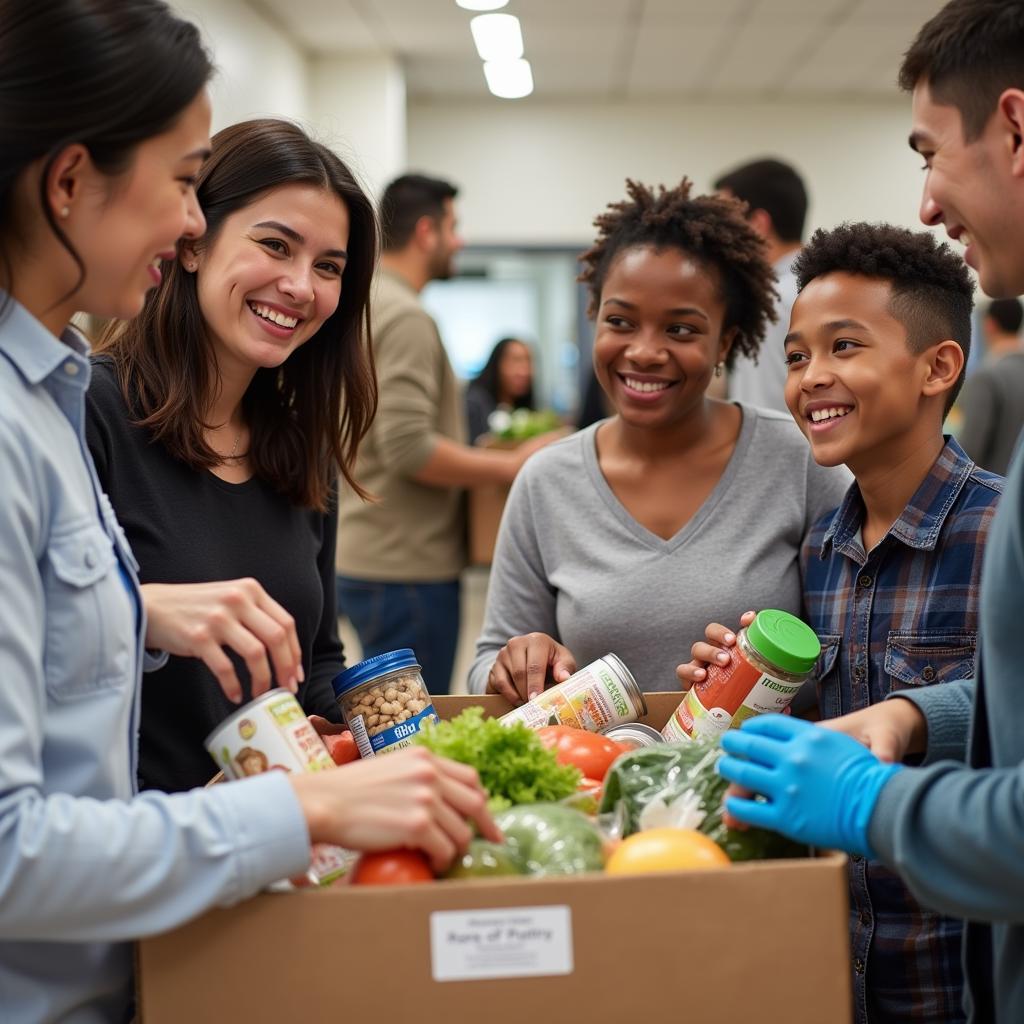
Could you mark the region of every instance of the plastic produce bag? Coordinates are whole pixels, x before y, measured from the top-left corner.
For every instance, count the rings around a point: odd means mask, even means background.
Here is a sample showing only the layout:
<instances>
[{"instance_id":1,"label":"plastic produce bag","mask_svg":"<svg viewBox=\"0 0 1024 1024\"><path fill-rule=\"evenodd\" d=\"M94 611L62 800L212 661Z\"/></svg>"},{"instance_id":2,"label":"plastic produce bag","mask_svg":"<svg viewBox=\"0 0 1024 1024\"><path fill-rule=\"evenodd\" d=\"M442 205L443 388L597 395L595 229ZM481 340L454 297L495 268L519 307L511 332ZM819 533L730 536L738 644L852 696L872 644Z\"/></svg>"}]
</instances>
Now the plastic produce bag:
<instances>
[{"instance_id":1,"label":"plastic produce bag","mask_svg":"<svg viewBox=\"0 0 1024 1024\"><path fill-rule=\"evenodd\" d=\"M776 833L761 829L735 830L727 828L722 821L722 801L729 783L717 773L716 765L723 754L717 744L689 741L641 748L618 759L608 773L600 809L602 826L607 831L623 837L651 827L694 827L718 843L733 861L809 856L808 849Z\"/></svg>"},{"instance_id":2,"label":"plastic produce bag","mask_svg":"<svg viewBox=\"0 0 1024 1024\"><path fill-rule=\"evenodd\" d=\"M583 814L567 806L551 803L516 806L498 815L495 820L504 835L506 844L513 857L526 874L538 876L574 874L602 870L604 865L603 839L597 827Z\"/></svg>"}]
</instances>

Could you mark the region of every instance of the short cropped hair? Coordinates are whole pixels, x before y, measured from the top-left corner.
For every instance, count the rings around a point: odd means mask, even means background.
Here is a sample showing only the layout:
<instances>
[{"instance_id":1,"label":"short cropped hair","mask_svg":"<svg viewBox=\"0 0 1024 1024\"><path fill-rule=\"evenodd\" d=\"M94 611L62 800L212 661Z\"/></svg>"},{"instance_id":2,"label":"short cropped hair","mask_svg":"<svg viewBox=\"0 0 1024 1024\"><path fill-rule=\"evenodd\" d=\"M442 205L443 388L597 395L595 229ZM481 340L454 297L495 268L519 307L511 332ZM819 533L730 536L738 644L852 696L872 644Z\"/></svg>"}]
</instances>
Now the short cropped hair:
<instances>
[{"instance_id":1,"label":"short cropped hair","mask_svg":"<svg viewBox=\"0 0 1024 1024\"><path fill-rule=\"evenodd\" d=\"M833 230L817 230L794 261L793 268L800 292L815 278L839 271L885 281L891 288L890 314L906 328L908 346L917 354L940 341L954 340L964 352L964 367L947 400L946 411L951 408L962 387L971 346L971 320L974 285L963 259L929 232L914 232L891 224L843 223Z\"/></svg>"},{"instance_id":2,"label":"short cropped hair","mask_svg":"<svg viewBox=\"0 0 1024 1024\"><path fill-rule=\"evenodd\" d=\"M956 107L961 116L965 141L970 142L980 136L994 111L999 97L1008 88L1024 88L1024 3L1019 0L952 0L925 24L906 53L898 75L901 89L911 91L920 83L926 83L935 102Z\"/></svg>"},{"instance_id":3,"label":"short cropped hair","mask_svg":"<svg viewBox=\"0 0 1024 1024\"><path fill-rule=\"evenodd\" d=\"M739 199L747 203L750 210L762 209L770 215L776 235L784 242L802 242L808 206L808 197L804 181L791 165L776 159L761 159L740 166L720 176L714 183L715 190L726 190Z\"/></svg>"},{"instance_id":4,"label":"short cropped hair","mask_svg":"<svg viewBox=\"0 0 1024 1024\"><path fill-rule=\"evenodd\" d=\"M396 179L387 186L381 199L380 210L383 250L392 252L403 249L412 238L416 225L422 217L428 216L439 222L445 213L445 201L454 199L458 193L457 187L444 180L430 177L420 174L407 174Z\"/></svg>"},{"instance_id":5,"label":"short cropped hair","mask_svg":"<svg viewBox=\"0 0 1024 1024\"><path fill-rule=\"evenodd\" d=\"M1024 306L1019 299L1015 298L993 300L988 307L985 315L992 318L1001 331L1008 334L1018 334L1024 321Z\"/></svg>"}]
</instances>

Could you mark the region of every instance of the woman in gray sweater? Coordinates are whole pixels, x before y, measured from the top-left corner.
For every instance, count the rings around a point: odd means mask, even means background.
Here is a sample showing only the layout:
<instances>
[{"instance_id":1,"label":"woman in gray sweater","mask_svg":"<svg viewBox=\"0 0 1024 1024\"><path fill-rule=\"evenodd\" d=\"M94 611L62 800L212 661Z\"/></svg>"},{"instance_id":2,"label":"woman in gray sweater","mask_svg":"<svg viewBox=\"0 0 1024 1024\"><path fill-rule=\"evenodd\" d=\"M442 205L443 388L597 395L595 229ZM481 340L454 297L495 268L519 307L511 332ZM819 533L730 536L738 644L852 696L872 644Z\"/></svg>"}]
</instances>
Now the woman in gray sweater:
<instances>
[{"instance_id":1,"label":"woman in gray sweater","mask_svg":"<svg viewBox=\"0 0 1024 1024\"><path fill-rule=\"evenodd\" d=\"M787 416L706 397L707 386L738 354L756 356L773 310L773 275L759 238L744 219L742 205L721 196L694 196L686 179L676 189L655 189L627 181L628 198L597 218L599 237L582 259L596 325L593 366L615 414L533 456L512 486L495 551L485 619L469 681L470 691L501 693L517 704L611 650L620 656L646 691L679 689L675 670L709 621L734 621L749 607L777 607L800 615L802 600L798 558L802 540L817 518L838 505L851 479L845 470L818 468L801 433Z\"/></svg>"}]
</instances>

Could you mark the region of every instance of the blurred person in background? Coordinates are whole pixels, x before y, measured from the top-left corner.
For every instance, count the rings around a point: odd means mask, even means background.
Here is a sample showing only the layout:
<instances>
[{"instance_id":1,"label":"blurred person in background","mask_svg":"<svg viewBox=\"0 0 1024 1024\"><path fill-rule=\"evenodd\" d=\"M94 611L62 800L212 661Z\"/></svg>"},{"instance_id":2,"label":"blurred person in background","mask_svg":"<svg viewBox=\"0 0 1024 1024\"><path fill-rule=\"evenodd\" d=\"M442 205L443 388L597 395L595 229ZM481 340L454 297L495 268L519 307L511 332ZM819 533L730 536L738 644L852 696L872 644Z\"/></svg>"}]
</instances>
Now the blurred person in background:
<instances>
[{"instance_id":1,"label":"blurred person in background","mask_svg":"<svg viewBox=\"0 0 1024 1024\"><path fill-rule=\"evenodd\" d=\"M768 328L764 341L756 357L740 356L728 374L728 396L744 404L788 412L784 397L786 368L783 344L797 290L792 265L802 245L809 199L803 179L791 165L776 159L760 159L742 165L720 176L714 183L714 189L747 203L747 220L766 245L766 254L777 278L776 322Z\"/></svg>"},{"instance_id":2,"label":"blurred person in background","mask_svg":"<svg viewBox=\"0 0 1024 1024\"><path fill-rule=\"evenodd\" d=\"M535 408L533 392L533 357L530 347L523 341L513 337L505 337L497 342L481 371L467 386L465 399L470 439L475 443L483 435L489 432L488 418L497 408L509 411L520 408L530 410Z\"/></svg>"},{"instance_id":3,"label":"blurred person in background","mask_svg":"<svg viewBox=\"0 0 1024 1024\"><path fill-rule=\"evenodd\" d=\"M379 402L377 416L360 449L353 474L376 500L367 502L350 486L340 488L336 565L338 609L350 619L366 658L409 646L415 651L429 691L437 695L448 692L456 652L460 614L460 573L467 563L465 488L482 483L510 483L526 459L550 438L536 438L509 452L468 446L463 395L436 325L418 296L428 282L452 277L454 257L464 244L456 231L455 186L443 180L409 173L388 184L381 201L382 256L371 298L372 347L378 378Z\"/></svg>"},{"instance_id":4,"label":"blurred person in background","mask_svg":"<svg viewBox=\"0 0 1024 1024\"><path fill-rule=\"evenodd\" d=\"M958 405L962 423L957 436L963 448L978 465L993 472L1005 475L1024 422L1024 353L1020 334L1024 312L1024 307L1018 298L994 300L989 306L982 321L986 354L985 363L968 378Z\"/></svg>"}]
</instances>

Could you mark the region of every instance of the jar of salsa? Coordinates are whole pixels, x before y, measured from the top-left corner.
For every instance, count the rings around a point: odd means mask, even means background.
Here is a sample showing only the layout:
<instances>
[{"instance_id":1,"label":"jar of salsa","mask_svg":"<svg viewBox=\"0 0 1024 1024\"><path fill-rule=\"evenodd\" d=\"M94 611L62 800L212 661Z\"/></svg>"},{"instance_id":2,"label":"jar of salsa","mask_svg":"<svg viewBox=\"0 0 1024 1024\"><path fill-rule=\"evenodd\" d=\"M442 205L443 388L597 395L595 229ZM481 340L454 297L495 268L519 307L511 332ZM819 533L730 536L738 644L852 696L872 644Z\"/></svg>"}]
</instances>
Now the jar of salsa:
<instances>
[{"instance_id":1,"label":"jar of salsa","mask_svg":"<svg viewBox=\"0 0 1024 1024\"><path fill-rule=\"evenodd\" d=\"M714 739L729 729L756 715L784 710L812 672L820 655L820 642L812 629L796 617L784 611L769 609L760 611L749 626L739 631L735 646L726 651L730 659L728 664L713 663L707 667L705 679L693 685L662 731L666 740L672 742L694 739Z\"/></svg>"}]
</instances>

